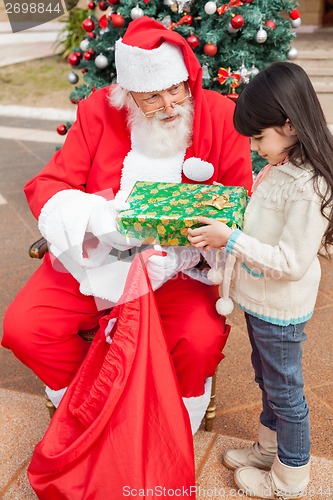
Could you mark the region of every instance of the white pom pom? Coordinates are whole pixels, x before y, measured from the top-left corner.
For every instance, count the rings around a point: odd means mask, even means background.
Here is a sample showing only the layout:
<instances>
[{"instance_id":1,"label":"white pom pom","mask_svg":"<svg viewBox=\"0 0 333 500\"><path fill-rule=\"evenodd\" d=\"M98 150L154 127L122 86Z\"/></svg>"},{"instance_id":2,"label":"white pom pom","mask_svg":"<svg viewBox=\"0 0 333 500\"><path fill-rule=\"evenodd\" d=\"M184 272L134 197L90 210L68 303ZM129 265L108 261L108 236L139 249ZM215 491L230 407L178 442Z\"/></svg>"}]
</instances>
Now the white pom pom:
<instances>
[{"instance_id":1,"label":"white pom pom","mask_svg":"<svg viewBox=\"0 0 333 500\"><path fill-rule=\"evenodd\" d=\"M201 159L196 157L192 157L184 161L183 167L183 172L185 176L189 179L200 182L207 180L212 177L214 172L214 168L212 164Z\"/></svg>"},{"instance_id":2,"label":"white pom pom","mask_svg":"<svg viewBox=\"0 0 333 500\"><path fill-rule=\"evenodd\" d=\"M224 299L225 298L220 298L216 303L216 309L219 314L225 316L230 314L233 310L234 306L233 302L230 298Z\"/></svg>"},{"instance_id":3,"label":"white pom pom","mask_svg":"<svg viewBox=\"0 0 333 500\"><path fill-rule=\"evenodd\" d=\"M212 268L208 270L207 276L208 280L215 284L219 284L222 283L223 279L223 272L222 268L216 269L218 268Z\"/></svg>"}]
</instances>

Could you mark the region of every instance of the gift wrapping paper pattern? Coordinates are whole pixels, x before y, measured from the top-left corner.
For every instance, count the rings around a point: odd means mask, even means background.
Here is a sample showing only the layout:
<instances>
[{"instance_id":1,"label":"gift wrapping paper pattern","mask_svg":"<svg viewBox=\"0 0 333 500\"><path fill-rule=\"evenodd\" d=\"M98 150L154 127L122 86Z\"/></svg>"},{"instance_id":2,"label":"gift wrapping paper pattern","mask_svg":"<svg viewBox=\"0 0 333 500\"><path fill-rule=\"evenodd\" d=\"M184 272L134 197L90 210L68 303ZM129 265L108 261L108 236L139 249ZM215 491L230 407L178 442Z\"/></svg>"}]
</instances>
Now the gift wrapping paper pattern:
<instances>
[{"instance_id":1,"label":"gift wrapping paper pattern","mask_svg":"<svg viewBox=\"0 0 333 500\"><path fill-rule=\"evenodd\" d=\"M186 246L191 244L187 239L188 227L194 228L200 226L197 220L198 215L220 220L233 228L242 228L247 199L247 193L246 188L216 185L192 184L183 184L137 181L127 200L130 204L130 209L121 211L117 219L119 231L127 236L139 238L145 243L157 243L167 246Z\"/></svg>"}]
</instances>

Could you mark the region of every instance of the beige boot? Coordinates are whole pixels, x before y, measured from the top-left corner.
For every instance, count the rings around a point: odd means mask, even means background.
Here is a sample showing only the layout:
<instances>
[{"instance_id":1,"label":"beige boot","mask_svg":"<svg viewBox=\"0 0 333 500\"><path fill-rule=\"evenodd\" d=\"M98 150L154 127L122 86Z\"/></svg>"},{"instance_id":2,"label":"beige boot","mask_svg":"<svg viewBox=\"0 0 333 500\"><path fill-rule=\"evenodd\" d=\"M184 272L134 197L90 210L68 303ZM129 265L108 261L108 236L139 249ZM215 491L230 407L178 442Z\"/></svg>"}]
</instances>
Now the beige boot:
<instances>
[{"instance_id":1,"label":"beige boot","mask_svg":"<svg viewBox=\"0 0 333 500\"><path fill-rule=\"evenodd\" d=\"M260 422L258 432L258 442L254 443L250 449L237 449L227 450L222 457L222 463L229 469L234 470L237 468L245 466L250 466L265 470L270 470L274 460L277 450L277 443L276 432L263 425Z\"/></svg>"},{"instance_id":2,"label":"beige boot","mask_svg":"<svg viewBox=\"0 0 333 500\"><path fill-rule=\"evenodd\" d=\"M266 472L253 467L242 467L236 470L234 474L234 479L239 489L243 491L247 496L268 499L274 499L279 498L285 500L302 498L304 494L310 478L310 462L303 466L297 467L292 467L282 464L276 455L270 472Z\"/></svg>"}]
</instances>

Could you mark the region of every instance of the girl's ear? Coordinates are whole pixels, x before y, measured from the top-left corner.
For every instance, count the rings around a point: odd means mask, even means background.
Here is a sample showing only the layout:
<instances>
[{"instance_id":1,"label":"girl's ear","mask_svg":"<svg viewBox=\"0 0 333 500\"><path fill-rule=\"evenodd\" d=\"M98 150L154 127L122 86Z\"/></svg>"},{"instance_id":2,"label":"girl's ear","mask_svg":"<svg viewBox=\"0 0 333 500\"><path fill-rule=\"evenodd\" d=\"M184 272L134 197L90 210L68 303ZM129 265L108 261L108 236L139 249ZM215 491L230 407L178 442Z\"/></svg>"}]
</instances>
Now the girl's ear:
<instances>
[{"instance_id":1,"label":"girl's ear","mask_svg":"<svg viewBox=\"0 0 333 500\"><path fill-rule=\"evenodd\" d=\"M288 118L285 123L284 128L286 135L291 136L296 136L297 134L295 128L289 118Z\"/></svg>"}]
</instances>

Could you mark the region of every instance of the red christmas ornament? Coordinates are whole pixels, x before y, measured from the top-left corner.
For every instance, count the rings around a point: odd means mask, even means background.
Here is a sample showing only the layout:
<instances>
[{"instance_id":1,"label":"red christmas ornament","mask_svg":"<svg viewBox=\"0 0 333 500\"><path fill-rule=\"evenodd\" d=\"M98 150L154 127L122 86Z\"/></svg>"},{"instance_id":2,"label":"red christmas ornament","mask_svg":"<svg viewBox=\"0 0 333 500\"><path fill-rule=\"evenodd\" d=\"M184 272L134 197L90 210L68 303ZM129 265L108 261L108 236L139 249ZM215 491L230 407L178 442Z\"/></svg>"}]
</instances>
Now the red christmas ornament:
<instances>
[{"instance_id":1,"label":"red christmas ornament","mask_svg":"<svg viewBox=\"0 0 333 500\"><path fill-rule=\"evenodd\" d=\"M108 3L112 5L116 5L120 3L120 0L108 0Z\"/></svg>"},{"instance_id":2,"label":"red christmas ornament","mask_svg":"<svg viewBox=\"0 0 333 500\"><path fill-rule=\"evenodd\" d=\"M265 26L273 30L276 28L276 23L272 20L268 20L265 22Z\"/></svg>"},{"instance_id":3,"label":"red christmas ornament","mask_svg":"<svg viewBox=\"0 0 333 500\"><path fill-rule=\"evenodd\" d=\"M110 17L111 22L114 27L116 28L120 28L125 24L125 20L123 16L119 14L112 14Z\"/></svg>"},{"instance_id":4,"label":"red christmas ornament","mask_svg":"<svg viewBox=\"0 0 333 500\"><path fill-rule=\"evenodd\" d=\"M81 70L82 74L83 74L89 71L87 70L89 69L84 68Z\"/></svg>"},{"instance_id":5,"label":"red christmas ornament","mask_svg":"<svg viewBox=\"0 0 333 500\"><path fill-rule=\"evenodd\" d=\"M76 55L78 54L75 53L73 53L69 55L67 60L70 65L75 66L79 65L80 63L81 58Z\"/></svg>"},{"instance_id":6,"label":"red christmas ornament","mask_svg":"<svg viewBox=\"0 0 333 500\"><path fill-rule=\"evenodd\" d=\"M95 33L91 32L86 34L88 35L87 36L91 37L92 38L96 38L96 37Z\"/></svg>"},{"instance_id":7,"label":"red christmas ornament","mask_svg":"<svg viewBox=\"0 0 333 500\"><path fill-rule=\"evenodd\" d=\"M87 6L89 10L93 10L97 7L96 6L95 2L91 1L90 1Z\"/></svg>"},{"instance_id":8,"label":"red christmas ornament","mask_svg":"<svg viewBox=\"0 0 333 500\"><path fill-rule=\"evenodd\" d=\"M191 35L186 39L191 48L194 50L198 47L200 43L198 37L195 35Z\"/></svg>"},{"instance_id":9,"label":"red christmas ornament","mask_svg":"<svg viewBox=\"0 0 333 500\"><path fill-rule=\"evenodd\" d=\"M66 135L67 131L67 129L66 125L62 124L60 124L57 128L57 130L56 128L58 134L61 135Z\"/></svg>"},{"instance_id":10,"label":"red christmas ornament","mask_svg":"<svg viewBox=\"0 0 333 500\"><path fill-rule=\"evenodd\" d=\"M79 51L74 52L74 54L79 58L83 57L82 56L82 53Z\"/></svg>"},{"instance_id":11,"label":"red christmas ornament","mask_svg":"<svg viewBox=\"0 0 333 500\"><path fill-rule=\"evenodd\" d=\"M244 25L244 20L243 16L239 15L234 15L231 20L231 24L234 29L239 29L243 27Z\"/></svg>"},{"instance_id":12,"label":"red christmas ornament","mask_svg":"<svg viewBox=\"0 0 333 500\"><path fill-rule=\"evenodd\" d=\"M84 31L88 33L93 31L95 27L95 25L93 21L90 18L86 18L82 23L82 27Z\"/></svg>"},{"instance_id":13,"label":"red christmas ornament","mask_svg":"<svg viewBox=\"0 0 333 500\"><path fill-rule=\"evenodd\" d=\"M300 11L297 9L295 9L291 11L289 15L291 19L293 19L294 20L299 18L300 16Z\"/></svg>"},{"instance_id":14,"label":"red christmas ornament","mask_svg":"<svg viewBox=\"0 0 333 500\"><path fill-rule=\"evenodd\" d=\"M102 12L103 11L107 10L109 5L108 4L108 3L102 0L99 4L99 8Z\"/></svg>"},{"instance_id":15,"label":"red christmas ornament","mask_svg":"<svg viewBox=\"0 0 333 500\"><path fill-rule=\"evenodd\" d=\"M203 50L206 55L211 57L215 56L218 50L217 46L214 44L208 43L204 46Z\"/></svg>"},{"instance_id":16,"label":"red christmas ornament","mask_svg":"<svg viewBox=\"0 0 333 500\"><path fill-rule=\"evenodd\" d=\"M94 57L95 53L93 50L94 49L90 49L83 54L83 58L88 61L92 59Z\"/></svg>"}]
</instances>

